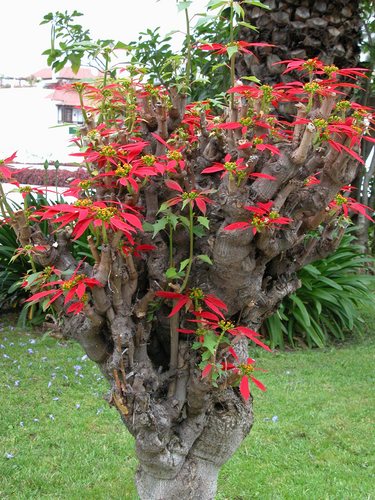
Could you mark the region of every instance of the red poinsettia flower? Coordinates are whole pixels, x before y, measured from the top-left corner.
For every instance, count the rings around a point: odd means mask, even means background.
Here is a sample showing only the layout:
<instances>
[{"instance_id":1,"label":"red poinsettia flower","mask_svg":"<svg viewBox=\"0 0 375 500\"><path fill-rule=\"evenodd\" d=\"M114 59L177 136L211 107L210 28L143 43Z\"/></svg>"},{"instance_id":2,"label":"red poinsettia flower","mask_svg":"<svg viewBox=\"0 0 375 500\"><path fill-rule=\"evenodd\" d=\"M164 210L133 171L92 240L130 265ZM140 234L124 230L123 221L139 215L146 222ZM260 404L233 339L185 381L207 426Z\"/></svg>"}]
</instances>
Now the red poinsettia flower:
<instances>
[{"instance_id":1,"label":"red poinsettia flower","mask_svg":"<svg viewBox=\"0 0 375 500\"><path fill-rule=\"evenodd\" d=\"M43 306L46 308L54 302L60 297L64 296L64 306L76 298L77 300L72 303L67 310L67 313L72 313L77 314L82 311L88 299L86 291L86 288L92 288L96 286L103 287L103 284L94 278L90 278L84 274L78 274L78 271L82 263L80 263L70 278L66 280L61 279L46 283L41 287L54 287L58 284L58 289L54 288L36 293L25 301L35 303L47 297L50 297L49 301Z\"/></svg>"},{"instance_id":2,"label":"red poinsettia flower","mask_svg":"<svg viewBox=\"0 0 375 500\"><path fill-rule=\"evenodd\" d=\"M184 146L178 148L174 148L169 144L161 137L155 133L150 134L160 143L164 145L167 150L166 155L158 157L164 161L163 166L163 171L159 173L170 172L176 173L175 167L179 167L181 171L185 169L185 162L184 157L182 153Z\"/></svg>"},{"instance_id":3,"label":"red poinsettia flower","mask_svg":"<svg viewBox=\"0 0 375 500\"><path fill-rule=\"evenodd\" d=\"M71 205L67 204L58 204L44 207L33 215L33 217L41 217L41 220L50 220L54 223L60 223L59 229L69 224L74 226L72 234L74 240L80 237L84 232L92 224L94 228L104 226L105 230L110 229L115 232L120 231L125 235L130 242L133 242L132 234L138 230L142 231L142 224L138 213L133 207L117 202L93 202L89 199L81 199Z\"/></svg>"},{"instance_id":4,"label":"red poinsettia flower","mask_svg":"<svg viewBox=\"0 0 375 500\"><path fill-rule=\"evenodd\" d=\"M240 378L239 387L240 392L245 401L248 401L250 394L250 383L253 382L261 391L266 391L266 388L263 383L253 376L252 373L256 370L261 370L254 367L255 360L251 358L247 358L246 363L239 363L235 365L231 363L225 362L222 365L224 370L230 370L234 373L238 374ZM230 349L231 353L238 361L238 358L234 350Z\"/></svg>"},{"instance_id":5,"label":"red poinsettia flower","mask_svg":"<svg viewBox=\"0 0 375 500\"><path fill-rule=\"evenodd\" d=\"M236 177L239 181L247 177L258 178L262 178L270 180L275 180L276 178L270 175L257 172L248 173L247 170L248 167L244 164L244 158L239 158L236 160L231 160L231 155L227 154L224 158L224 163L214 163L213 165L202 170L201 174L209 174L218 172L222 172L221 177L222 178L227 175L232 177Z\"/></svg>"},{"instance_id":6,"label":"red poinsettia flower","mask_svg":"<svg viewBox=\"0 0 375 500\"><path fill-rule=\"evenodd\" d=\"M226 45L218 44L220 43L205 44L201 44L196 47L199 49L205 51L212 51L216 54L223 54L230 53L232 48L237 48L236 52L242 53L246 53L254 55L254 53L248 48L253 47L274 47L274 45L266 43L260 42L255 42L251 43L243 41L236 41Z\"/></svg>"},{"instance_id":7,"label":"red poinsettia flower","mask_svg":"<svg viewBox=\"0 0 375 500\"><path fill-rule=\"evenodd\" d=\"M0 159L0 179L4 179L8 181L13 181L10 183L14 184L19 185L18 182L13 179L12 180L12 175L19 172L8 168L6 165L12 163L16 156L17 152L14 152L12 155L4 159Z\"/></svg>"},{"instance_id":8,"label":"red poinsettia flower","mask_svg":"<svg viewBox=\"0 0 375 500\"><path fill-rule=\"evenodd\" d=\"M278 212L272 209L273 201L269 202L265 203L258 202L256 206L244 206L243 208L249 211L253 214L251 219L247 221L238 222L230 224L223 229L225 230L244 230L251 227L254 235L259 231L265 228L288 224L293 220L287 217L281 217Z\"/></svg>"},{"instance_id":9,"label":"red poinsettia flower","mask_svg":"<svg viewBox=\"0 0 375 500\"><path fill-rule=\"evenodd\" d=\"M195 312L196 319L190 321L199 324L200 328L206 328L215 331L219 335L228 332L234 336L246 337L267 351L271 351L270 347L259 340L260 334L249 328L241 326L236 326L230 321L220 318L214 314L210 312L206 311L201 311L199 312ZM185 331L185 333L190 333L192 332Z\"/></svg>"},{"instance_id":10,"label":"red poinsettia flower","mask_svg":"<svg viewBox=\"0 0 375 500\"><path fill-rule=\"evenodd\" d=\"M373 218L367 213L367 211L374 212L371 208L358 202L353 198L344 196L339 192L334 199L328 204L329 208L334 210L339 213L339 212L343 212L344 216L349 217L349 211L361 214L366 218L372 222L375 222ZM340 191L344 192L347 191L347 185Z\"/></svg>"},{"instance_id":11,"label":"red poinsettia flower","mask_svg":"<svg viewBox=\"0 0 375 500\"><path fill-rule=\"evenodd\" d=\"M268 137L264 134L260 136L254 136L251 141L242 143L242 144L238 146L238 149L244 149L251 148L255 149L259 151L263 151L267 150L270 151L271 155L275 155L276 154L280 155L280 149L275 146L264 141ZM270 177L266 177L264 178L268 178Z\"/></svg>"},{"instance_id":12,"label":"red poinsettia flower","mask_svg":"<svg viewBox=\"0 0 375 500\"><path fill-rule=\"evenodd\" d=\"M193 288L186 291L184 294L175 292L159 291L154 295L172 300L176 302L168 317L171 317L184 307L191 312L200 310L203 303L209 308L221 317L224 318L224 317L221 311L227 311L227 305L218 298L209 294L205 294L200 288Z\"/></svg>"},{"instance_id":13,"label":"red poinsettia flower","mask_svg":"<svg viewBox=\"0 0 375 500\"><path fill-rule=\"evenodd\" d=\"M204 214L206 214L207 204L214 202L207 195L213 192L210 190L193 190L189 192L184 192L180 185L176 182L171 180L166 180L165 183L169 189L182 193L170 199L165 202L166 206L173 206L181 202L182 202L182 209L189 205L193 210L195 206Z\"/></svg>"},{"instance_id":14,"label":"red poinsettia flower","mask_svg":"<svg viewBox=\"0 0 375 500\"><path fill-rule=\"evenodd\" d=\"M83 157L84 161L90 163L97 163L100 168L111 164L117 167L119 163L126 163L133 160L136 156L140 154L148 142L139 140L139 141L125 145L114 143L110 143L107 145L100 145L90 144L85 152L72 153L71 156Z\"/></svg>"},{"instance_id":15,"label":"red poinsettia flower","mask_svg":"<svg viewBox=\"0 0 375 500\"><path fill-rule=\"evenodd\" d=\"M142 257L142 253L144 253L152 251L157 249L157 247L153 245L143 244L139 245L134 245L136 246L122 245L121 249L125 256L132 255L136 257Z\"/></svg>"},{"instance_id":16,"label":"red poinsettia flower","mask_svg":"<svg viewBox=\"0 0 375 500\"><path fill-rule=\"evenodd\" d=\"M119 163L116 169L108 172L101 173L96 177L114 177L118 183L128 188L129 192L133 191L137 193L139 190L141 180L146 178L146 177L158 175L160 173L153 167L143 166L142 161L136 160L132 163Z\"/></svg>"},{"instance_id":17,"label":"red poinsettia flower","mask_svg":"<svg viewBox=\"0 0 375 500\"><path fill-rule=\"evenodd\" d=\"M286 64L287 68L282 74L286 74L292 71L307 72L311 74L322 75L326 75L331 78L336 78L336 75L341 75L350 78L355 79L358 77L367 77L365 74L368 70L364 68L348 68L340 69L333 65L326 65L316 57L308 60L298 59L285 60L274 63L274 65L282 64Z\"/></svg>"}]
</instances>

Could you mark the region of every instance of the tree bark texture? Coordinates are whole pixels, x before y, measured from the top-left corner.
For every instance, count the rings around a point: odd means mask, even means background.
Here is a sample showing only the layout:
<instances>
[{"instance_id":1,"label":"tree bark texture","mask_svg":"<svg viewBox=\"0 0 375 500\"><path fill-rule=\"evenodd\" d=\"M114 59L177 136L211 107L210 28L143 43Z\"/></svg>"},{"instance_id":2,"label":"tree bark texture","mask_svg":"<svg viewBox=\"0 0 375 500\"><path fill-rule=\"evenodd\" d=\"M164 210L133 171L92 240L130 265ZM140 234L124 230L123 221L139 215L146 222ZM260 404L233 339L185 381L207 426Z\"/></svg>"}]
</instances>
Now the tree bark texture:
<instances>
[{"instance_id":1,"label":"tree bark texture","mask_svg":"<svg viewBox=\"0 0 375 500\"><path fill-rule=\"evenodd\" d=\"M297 76L294 72L282 76L283 67L275 64L281 60L319 58L326 64L334 64L339 67L355 67L359 63L361 32L360 3L349 0L337 0L333 1L317 0L265 0L264 4L269 5L270 11L249 5L244 5L247 21L257 27L257 33L245 27L241 28L241 38L249 42L268 42L276 46L268 52L256 50L256 58L249 55L245 55L239 58L236 68L238 76L255 75L264 83L276 83L282 81L290 81Z\"/></svg>"}]
</instances>

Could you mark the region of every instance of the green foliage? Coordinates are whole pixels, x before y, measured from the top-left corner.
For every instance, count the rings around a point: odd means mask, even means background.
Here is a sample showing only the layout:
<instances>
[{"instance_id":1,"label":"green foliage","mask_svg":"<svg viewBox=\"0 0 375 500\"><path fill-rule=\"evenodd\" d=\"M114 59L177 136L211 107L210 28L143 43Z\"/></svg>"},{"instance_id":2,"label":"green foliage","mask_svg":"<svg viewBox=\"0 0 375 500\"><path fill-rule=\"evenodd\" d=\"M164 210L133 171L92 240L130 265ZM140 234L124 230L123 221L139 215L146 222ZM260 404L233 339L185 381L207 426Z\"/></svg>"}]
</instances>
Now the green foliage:
<instances>
[{"instance_id":1,"label":"green foliage","mask_svg":"<svg viewBox=\"0 0 375 500\"><path fill-rule=\"evenodd\" d=\"M12 227L3 223L0 227L0 310L18 307L26 296L25 292L21 289L22 278L27 272L30 266L26 258L22 256L18 257L10 266L9 263L19 245L17 241L16 235Z\"/></svg>"},{"instance_id":2,"label":"green foliage","mask_svg":"<svg viewBox=\"0 0 375 500\"><path fill-rule=\"evenodd\" d=\"M272 346L283 348L286 342L290 345L294 346L299 344L310 347L316 346L323 347L329 339L343 340L346 335L354 331L361 333L364 327L364 323L358 308L374 305L374 299L369 290L370 285L375 283L375 276L363 274L364 268L371 263L370 258L362 254L360 247L354 244L354 237L348 232L344 237L337 251L325 259L320 260L306 266L298 273L302 284L301 288L284 300L275 314L266 320L264 327L264 332L270 339Z\"/></svg>"},{"instance_id":3,"label":"green foliage","mask_svg":"<svg viewBox=\"0 0 375 500\"><path fill-rule=\"evenodd\" d=\"M23 303L30 294L21 286L27 276L28 280L33 276L29 258L24 255L16 253L20 246L13 228L4 222L0 227L0 310L16 309L20 309L18 325L22 326L29 325L39 325L44 321L45 313L41 304L37 304ZM84 259L92 265L95 263L87 240L87 234L85 233L77 240L73 242L72 249L72 255L78 260ZM28 206L35 206L37 210L42 206L54 204L42 195L35 196L28 194L26 200ZM39 226L44 235L48 235L50 230L48 225L48 221L42 221ZM59 196L58 202L64 203L63 197ZM34 263L37 273L41 268ZM14 203L15 208L21 208Z\"/></svg>"},{"instance_id":4,"label":"green foliage","mask_svg":"<svg viewBox=\"0 0 375 500\"><path fill-rule=\"evenodd\" d=\"M78 72L82 64L85 60L105 74L104 79L109 71L109 66L114 50L129 48L121 42L116 42L111 39L93 41L89 30L84 28L76 22L76 18L82 16L83 14L75 10L71 13L58 11L54 13L50 12L43 17L41 24L51 24L51 39L50 48L42 53L47 56L47 64L52 67L55 71L59 71L67 65L71 66L74 73Z\"/></svg>"}]
</instances>

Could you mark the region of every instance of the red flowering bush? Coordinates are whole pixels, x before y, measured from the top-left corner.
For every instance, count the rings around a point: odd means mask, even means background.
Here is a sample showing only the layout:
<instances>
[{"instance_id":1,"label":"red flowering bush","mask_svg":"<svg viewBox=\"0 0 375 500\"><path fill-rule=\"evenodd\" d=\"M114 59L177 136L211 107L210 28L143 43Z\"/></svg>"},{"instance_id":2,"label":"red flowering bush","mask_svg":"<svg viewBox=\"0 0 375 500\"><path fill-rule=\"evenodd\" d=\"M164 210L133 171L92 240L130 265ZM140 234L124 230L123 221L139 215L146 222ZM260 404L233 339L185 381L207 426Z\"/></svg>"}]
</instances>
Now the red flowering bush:
<instances>
[{"instance_id":1,"label":"red flowering bush","mask_svg":"<svg viewBox=\"0 0 375 500\"><path fill-rule=\"evenodd\" d=\"M81 159L88 178L74 180L66 193L76 197L74 204L61 203L36 209L29 207L14 213L3 202L3 209L17 234L21 247L28 248L30 258L43 266L53 266L60 274L57 280L41 282L28 301L42 301L61 315L64 331L78 340L90 358L98 363L111 385L111 401L136 439L137 454L140 461L137 483L141 498L153 498L154 492L179 491L180 483L195 475L201 489L204 485L208 462L216 470L224 463L250 429L252 421L249 381L264 391L264 384L252 375L255 361L248 356L248 343L270 351L258 332L264 320L276 310L281 300L301 285L295 271L337 248L351 210L366 211L339 192L356 174L362 139L371 140L367 132L374 122L369 109L345 100L345 90L357 85L341 82L341 75L356 77L364 73L355 68L341 72L315 60L287 62L287 68L309 73L310 81L271 86L233 84L228 92L227 107L217 116L209 102L187 103L186 93L145 84L140 72L116 79L106 77L95 85L75 85L83 106L84 125L74 141L80 150L72 155ZM252 44L237 42L224 46L216 44L199 48L227 54L231 64L237 52L248 52ZM75 259L72 249L79 237L85 237L93 264ZM291 124L280 120L276 108L286 102L296 104L296 118ZM0 168L3 176L10 180L8 157ZM219 441L215 454L206 444ZM47 221L47 235L40 228ZM319 172L319 182L311 181Z\"/></svg>"}]
</instances>

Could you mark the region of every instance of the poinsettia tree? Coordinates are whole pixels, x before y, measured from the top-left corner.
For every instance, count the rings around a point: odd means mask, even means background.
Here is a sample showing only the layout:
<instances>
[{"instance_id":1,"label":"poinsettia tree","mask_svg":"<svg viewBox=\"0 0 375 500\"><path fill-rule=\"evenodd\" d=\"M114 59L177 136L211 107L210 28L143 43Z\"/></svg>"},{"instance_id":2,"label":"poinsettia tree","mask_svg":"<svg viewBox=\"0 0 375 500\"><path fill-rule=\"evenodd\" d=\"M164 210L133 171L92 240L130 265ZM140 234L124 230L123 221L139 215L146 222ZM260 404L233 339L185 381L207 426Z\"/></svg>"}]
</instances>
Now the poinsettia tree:
<instances>
[{"instance_id":1,"label":"poinsettia tree","mask_svg":"<svg viewBox=\"0 0 375 500\"><path fill-rule=\"evenodd\" d=\"M303 266L332 252L340 243L351 209L367 215L366 208L352 201L348 187L361 160L359 146L372 124L370 110L345 99L346 90L357 85L354 80L364 72L355 68L343 71L315 60L285 62L284 71L298 71L310 80L273 86L235 82L228 91L227 105L221 114L214 114L209 101L187 103L187 94L149 85L137 71L93 84L77 83L72 87L80 95L85 123L74 140L79 149L74 155L82 160L89 178L73 181L69 192L77 201L34 209L31 205L14 213L2 197L2 211L15 230L20 243L34 265L23 286L31 290L30 303L40 302L46 311L51 308L57 316L64 334L77 340L106 377L111 389L110 401L135 439L139 464L135 480L141 499L214 498L218 472L250 431L253 421L252 388L266 389L254 370L259 369L248 353L249 345L271 351L258 332L265 318L274 312L282 299L300 286L296 272ZM285 102L295 104L296 114L292 123L281 120L277 108ZM74 245L84 238L91 256L79 261L74 256ZM233 70L236 53L250 48L233 42L225 48ZM0 166L1 175L12 180L11 155ZM217 45L196 48L216 52L224 50ZM353 78L353 83L341 82L341 76Z\"/></svg>"}]
</instances>

